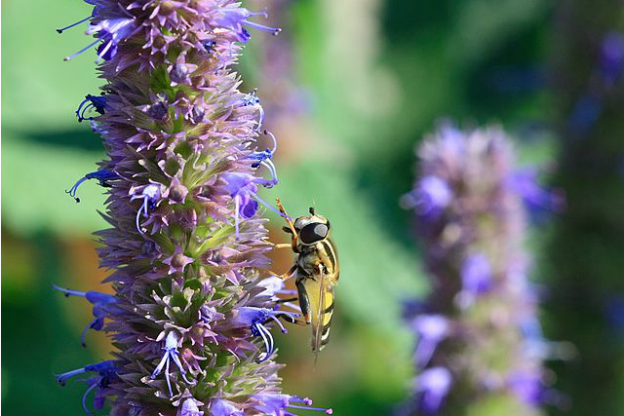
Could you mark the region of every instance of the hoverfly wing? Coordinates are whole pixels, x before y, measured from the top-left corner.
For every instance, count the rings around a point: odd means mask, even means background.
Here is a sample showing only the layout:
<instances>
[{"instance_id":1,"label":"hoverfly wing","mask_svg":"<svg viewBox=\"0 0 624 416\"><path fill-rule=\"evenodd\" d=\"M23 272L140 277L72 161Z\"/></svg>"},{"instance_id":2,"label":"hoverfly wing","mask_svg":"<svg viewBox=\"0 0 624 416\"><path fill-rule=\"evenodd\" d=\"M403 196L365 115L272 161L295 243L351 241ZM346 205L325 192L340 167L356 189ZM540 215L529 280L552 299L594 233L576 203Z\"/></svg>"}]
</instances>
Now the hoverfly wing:
<instances>
[{"instance_id":1,"label":"hoverfly wing","mask_svg":"<svg viewBox=\"0 0 624 416\"><path fill-rule=\"evenodd\" d=\"M314 353L315 357L315 365L318 358L318 354L321 348L321 341L323 324L324 316L325 292L325 280L323 271L323 267L320 267L320 273L319 280L318 309L314 311L315 316L316 314L316 319L313 319L313 332L312 349Z\"/></svg>"},{"instance_id":2,"label":"hoverfly wing","mask_svg":"<svg viewBox=\"0 0 624 416\"><path fill-rule=\"evenodd\" d=\"M330 328L333 314L334 298L333 286L327 280L329 276L325 274L322 269L315 281L311 279L307 282L306 287L308 293L310 296L312 313L312 330L313 334L312 343L312 349L316 357L329 341Z\"/></svg>"}]
</instances>

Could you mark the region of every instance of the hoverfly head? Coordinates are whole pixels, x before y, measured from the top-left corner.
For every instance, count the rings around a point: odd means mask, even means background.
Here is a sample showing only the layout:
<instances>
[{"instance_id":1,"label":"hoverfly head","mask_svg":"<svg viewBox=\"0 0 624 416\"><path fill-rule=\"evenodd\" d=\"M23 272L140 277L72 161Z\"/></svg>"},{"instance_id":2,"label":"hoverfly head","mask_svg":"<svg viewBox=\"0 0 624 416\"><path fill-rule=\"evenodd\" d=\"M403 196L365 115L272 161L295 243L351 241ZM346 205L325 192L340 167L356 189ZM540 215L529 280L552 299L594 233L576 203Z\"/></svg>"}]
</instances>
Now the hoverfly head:
<instances>
[{"instance_id":1,"label":"hoverfly head","mask_svg":"<svg viewBox=\"0 0 624 416\"><path fill-rule=\"evenodd\" d=\"M330 225L328 221L324 218L316 215L311 218L309 218L306 224L302 226L298 232L299 238L302 244L307 245L314 244L325 239L329 236L330 229Z\"/></svg>"}]
</instances>

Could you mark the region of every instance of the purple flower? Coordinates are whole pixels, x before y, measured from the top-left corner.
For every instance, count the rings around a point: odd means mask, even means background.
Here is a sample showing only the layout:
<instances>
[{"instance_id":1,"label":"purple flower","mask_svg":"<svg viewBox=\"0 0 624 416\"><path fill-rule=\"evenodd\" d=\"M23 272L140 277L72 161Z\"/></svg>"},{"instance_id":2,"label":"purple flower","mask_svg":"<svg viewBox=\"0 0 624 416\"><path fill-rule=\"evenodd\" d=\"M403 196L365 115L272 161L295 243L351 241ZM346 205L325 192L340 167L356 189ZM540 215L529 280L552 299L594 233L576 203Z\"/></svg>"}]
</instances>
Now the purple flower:
<instances>
[{"instance_id":1,"label":"purple flower","mask_svg":"<svg viewBox=\"0 0 624 416\"><path fill-rule=\"evenodd\" d=\"M249 326L253 335L261 337L265 345L266 352L259 358L259 362L263 362L270 358L275 350L274 340L269 330L264 324L270 319L275 322L279 326L283 333L287 333L287 330L279 320L282 317L289 320L294 321L298 314L290 312L276 311L264 308L250 307L240 307L233 321L234 324Z\"/></svg>"},{"instance_id":2,"label":"purple flower","mask_svg":"<svg viewBox=\"0 0 624 416\"><path fill-rule=\"evenodd\" d=\"M218 27L222 27L232 30L237 36L237 40L241 42L247 42L250 38L250 36L243 26L245 26L275 35L279 34L282 30L279 28L275 28L259 24L248 20L250 17L257 16L262 16L267 17L266 10L262 12L251 12L244 8L233 5L224 7L220 8L218 13L213 20L213 24Z\"/></svg>"},{"instance_id":3,"label":"purple flower","mask_svg":"<svg viewBox=\"0 0 624 416\"><path fill-rule=\"evenodd\" d=\"M333 410L329 408L325 408L311 407L312 403L312 400L305 398L301 398L297 396L291 396L283 394L267 393L269 394L259 394L252 397L257 403L254 407L257 411L265 414L277 416L297 416L290 412L291 409L298 409L310 411L319 411L329 415L333 414Z\"/></svg>"},{"instance_id":4,"label":"purple flower","mask_svg":"<svg viewBox=\"0 0 624 416\"><path fill-rule=\"evenodd\" d=\"M530 213L537 215L542 211L558 213L562 212L565 207L565 197L559 192L546 190L539 185L538 177L538 170L531 168L526 168L514 171L506 182L507 186L521 197Z\"/></svg>"},{"instance_id":5,"label":"purple flower","mask_svg":"<svg viewBox=\"0 0 624 416\"><path fill-rule=\"evenodd\" d=\"M118 176L114 171L107 169L102 169L97 171L86 174L83 178L79 179L70 189L65 191L68 194L78 203L80 202L80 198L77 195L77 191L80 185L87 180L96 179L99 181L100 186L105 187L109 187L111 186L108 181L119 178Z\"/></svg>"},{"instance_id":6,"label":"purple flower","mask_svg":"<svg viewBox=\"0 0 624 416\"><path fill-rule=\"evenodd\" d=\"M245 412L236 407L233 403L227 400L218 399L212 401L210 408L211 414L213 416L245 416Z\"/></svg>"},{"instance_id":7,"label":"purple flower","mask_svg":"<svg viewBox=\"0 0 624 416\"><path fill-rule=\"evenodd\" d=\"M415 359L417 364L420 368L424 368L429 362L437 346L448 334L450 329L448 319L441 315L420 315L413 319L412 326L419 336L419 339L415 354Z\"/></svg>"},{"instance_id":8,"label":"purple flower","mask_svg":"<svg viewBox=\"0 0 624 416\"><path fill-rule=\"evenodd\" d=\"M164 353L159 363L150 376L153 380L164 371L170 397L173 397L173 392L170 379L170 371L171 361L176 366L181 376L185 383L191 386L196 384L196 382L187 379L186 374L187 372L180 361L178 348L180 343L180 335L175 331L170 331L165 338Z\"/></svg>"},{"instance_id":9,"label":"purple flower","mask_svg":"<svg viewBox=\"0 0 624 416\"><path fill-rule=\"evenodd\" d=\"M76 112L77 117L79 122L86 120L90 121L94 119L94 117L85 117L86 113L91 109L102 115L104 114L107 106L107 98L104 96L95 96L88 94L79 106Z\"/></svg>"},{"instance_id":10,"label":"purple flower","mask_svg":"<svg viewBox=\"0 0 624 416\"><path fill-rule=\"evenodd\" d=\"M241 99L237 102L239 106L246 107L255 107L258 112L258 120L256 124L256 131L259 132L263 126L265 117L264 110L262 106L256 90L253 90L251 93L247 94ZM275 141L275 137L273 136L273 140ZM264 134L267 134L266 130Z\"/></svg>"},{"instance_id":11,"label":"purple flower","mask_svg":"<svg viewBox=\"0 0 624 416\"><path fill-rule=\"evenodd\" d=\"M203 416L204 412L199 410L198 403L202 404L201 403L192 398L187 398L182 402L182 406L179 409L177 416Z\"/></svg>"},{"instance_id":12,"label":"purple flower","mask_svg":"<svg viewBox=\"0 0 624 416\"><path fill-rule=\"evenodd\" d=\"M96 410L103 408L105 397L105 393L111 382L118 378L117 374L118 370L116 361L111 360L102 362L97 364L89 365L79 369L71 371L55 376L59 384L64 386L68 380L77 375L92 372L98 375L81 381L85 381L89 386L85 392L82 399L82 405L86 414L93 414L88 408L86 401L88 396L92 391L96 390L93 405Z\"/></svg>"},{"instance_id":13,"label":"purple flower","mask_svg":"<svg viewBox=\"0 0 624 416\"><path fill-rule=\"evenodd\" d=\"M462 293L464 297L463 305L468 306L473 302L475 298L488 292L492 289L493 279L491 266L486 256L480 253L469 254L464 262L461 269Z\"/></svg>"},{"instance_id":14,"label":"purple flower","mask_svg":"<svg viewBox=\"0 0 624 416\"><path fill-rule=\"evenodd\" d=\"M162 121L168 116L168 104L164 101L159 101L147 108L147 115L155 120Z\"/></svg>"},{"instance_id":15,"label":"purple flower","mask_svg":"<svg viewBox=\"0 0 624 416\"><path fill-rule=\"evenodd\" d=\"M224 190L235 200L235 228L236 236L239 237L239 224L240 218L247 219L251 218L256 214L258 207L258 203L264 204L264 206L281 215L277 210L257 195L258 189L258 184L268 188L273 187L277 182L276 177L269 180L256 177L250 174L244 173L227 173L220 176L225 181Z\"/></svg>"},{"instance_id":16,"label":"purple flower","mask_svg":"<svg viewBox=\"0 0 624 416\"><path fill-rule=\"evenodd\" d=\"M85 33L88 35L94 35L98 39L77 52L64 58L65 61L68 61L90 49L102 41L97 51L98 59L110 60L116 55L119 43L133 34L136 29L134 18L122 17L115 18L105 19L100 20L95 24L91 18L80 21L80 22L62 29L58 29L59 33L77 24L87 20L92 20L90 27Z\"/></svg>"},{"instance_id":17,"label":"purple flower","mask_svg":"<svg viewBox=\"0 0 624 416\"><path fill-rule=\"evenodd\" d=\"M443 402L449 391L452 383L452 377L450 371L443 367L434 367L426 370L419 375L417 381L417 386L416 390L420 397L420 407L423 412L427 414L437 414L442 406Z\"/></svg>"},{"instance_id":18,"label":"purple flower","mask_svg":"<svg viewBox=\"0 0 624 416\"><path fill-rule=\"evenodd\" d=\"M130 201L138 200L142 200L141 206L136 214L135 220L136 228L139 233L144 234L140 225L140 219L142 215L145 219L149 217L149 212L154 210L156 208L157 204L161 197L160 185L154 184L149 184L139 191L136 188L132 193Z\"/></svg>"},{"instance_id":19,"label":"purple flower","mask_svg":"<svg viewBox=\"0 0 624 416\"><path fill-rule=\"evenodd\" d=\"M524 371L526 372L518 372L510 376L508 383L513 393L523 402L532 406L538 406L543 403L544 391L544 386L540 376L531 372Z\"/></svg>"},{"instance_id":20,"label":"purple flower","mask_svg":"<svg viewBox=\"0 0 624 416\"><path fill-rule=\"evenodd\" d=\"M402 201L405 208L415 209L417 213L426 219L436 217L451 203L453 196L452 191L447 183L439 177L433 176L425 176L419 182L415 191L405 196Z\"/></svg>"},{"instance_id":21,"label":"purple flower","mask_svg":"<svg viewBox=\"0 0 624 416\"><path fill-rule=\"evenodd\" d=\"M273 148L268 148L263 151L256 151L249 155L248 159L254 160L251 166L253 168L257 168L260 166L264 166L269 172L271 176L271 183L270 183L264 187L272 187L278 183L277 169L271 159L276 151L277 149L277 139L272 133L265 130L264 133L269 136L272 140L273 144Z\"/></svg>"},{"instance_id":22,"label":"purple flower","mask_svg":"<svg viewBox=\"0 0 624 416\"><path fill-rule=\"evenodd\" d=\"M284 288L284 281L281 277L277 276L271 276L261 280L258 284L258 286L265 288L263 292L260 293L261 296L267 296L271 297L274 301L278 301L281 299L276 295L290 295L288 296L296 295L296 290L288 290ZM281 305L287 306L293 308L298 311L300 311L298 306L289 302L285 302Z\"/></svg>"},{"instance_id":23,"label":"purple flower","mask_svg":"<svg viewBox=\"0 0 624 416\"><path fill-rule=\"evenodd\" d=\"M85 297L93 306L92 312L95 318L83 331L81 338L81 344L86 347L85 339L87 331L91 329L98 331L102 330L104 325L104 321L106 317L110 316L118 311L116 305L117 299L112 295L94 291L84 292L77 291L66 289L53 285L53 288L65 294L66 297L73 296Z\"/></svg>"},{"instance_id":24,"label":"purple flower","mask_svg":"<svg viewBox=\"0 0 624 416\"><path fill-rule=\"evenodd\" d=\"M177 246L173 254L169 257L164 260L163 259L163 263L169 266L168 274L183 273L185 267L189 264L193 263L194 259L183 254L183 249L179 246Z\"/></svg>"}]
</instances>

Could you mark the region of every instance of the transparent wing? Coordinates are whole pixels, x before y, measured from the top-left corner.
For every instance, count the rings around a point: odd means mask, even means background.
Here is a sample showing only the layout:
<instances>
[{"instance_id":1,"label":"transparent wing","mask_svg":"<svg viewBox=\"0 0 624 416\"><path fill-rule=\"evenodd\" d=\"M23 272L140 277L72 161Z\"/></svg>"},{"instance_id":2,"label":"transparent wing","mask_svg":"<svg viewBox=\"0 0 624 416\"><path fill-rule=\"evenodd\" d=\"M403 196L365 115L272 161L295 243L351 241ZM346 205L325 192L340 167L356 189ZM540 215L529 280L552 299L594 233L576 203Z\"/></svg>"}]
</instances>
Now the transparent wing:
<instances>
[{"instance_id":1,"label":"transparent wing","mask_svg":"<svg viewBox=\"0 0 624 416\"><path fill-rule=\"evenodd\" d=\"M319 267L320 271L319 279L320 277L318 300L318 307L316 313L316 325L314 329L313 338L313 351L315 355L315 364L321 347L322 334L325 305L325 277L323 267Z\"/></svg>"}]
</instances>

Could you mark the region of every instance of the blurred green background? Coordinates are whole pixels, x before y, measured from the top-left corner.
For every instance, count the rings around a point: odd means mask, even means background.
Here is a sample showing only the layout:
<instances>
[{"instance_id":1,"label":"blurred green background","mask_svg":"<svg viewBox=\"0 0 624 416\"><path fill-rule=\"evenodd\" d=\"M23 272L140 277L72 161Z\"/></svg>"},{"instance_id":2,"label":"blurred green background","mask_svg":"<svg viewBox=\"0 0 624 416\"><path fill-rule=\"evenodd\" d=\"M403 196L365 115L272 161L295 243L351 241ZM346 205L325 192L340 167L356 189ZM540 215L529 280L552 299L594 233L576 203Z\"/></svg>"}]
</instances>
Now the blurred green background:
<instances>
[{"instance_id":1,"label":"blurred green background","mask_svg":"<svg viewBox=\"0 0 624 416\"><path fill-rule=\"evenodd\" d=\"M624 327L624 225L621 208L624 201L621 154L624 149L621 81L609 94L595 129L589 134L571 134L567 121L576 103L591 87L600 41L607 32L622 29L622 3L618 1L474 0L248 0L243 5L256 11L267 5L271 22L285 29L277 38L255 32L238 69L243 74L245 91L256 87L265 107L268 128L278 136L280 145L276 158L281 184L264 197L280 196L291 214L302 213L312 204L332 222L343 265L332 341L313 370L307 330L294 328L288 336L278 336L285 392L306 396L344 416L390 414L409 394L413 373L411 357L415 341L401 318L402 302L427 294L427 279L420 267L418 244L413 236L411 214L399 208L399 197L410 190L414 177L414 147L442 116L470 125L494 122L504 124L516 142L523 163L544 165L554 184L568 194L569 209L536 231L529 242L536 259L536 280L544 287L543 321L548 337L572 341L578 350L577 358L553 365L552 385L571 397L570 415L624 415L624 368L622 331ZM61 59L90 42L78 28L59 36L54 30L90 14L90 6L78 0L2 0L2 57L3 213L2 321L5 335L2 356L2 409L10 415L80 415L84 385L76 382L61 389L52 376L108 357L109 345L103 334L89 332L86 350L79 345L80 331L92 319L86 301L65 298L51 290L52 283L79 290L108 290L99 283L107 274L98 268L91 233L106 226L97 211L103 208L102 190L91 182L80 187L81 205L64 193L80 176L92 171L103 156L102 144L86 124L78 124L73 114L84 95L98 92L92 51L66 63ZM275 271L287 270L291 260L289 252L275 258ZM270 227L275 240L283 239L280 220L273 217Z\"/></svg>"}]
</instances>

